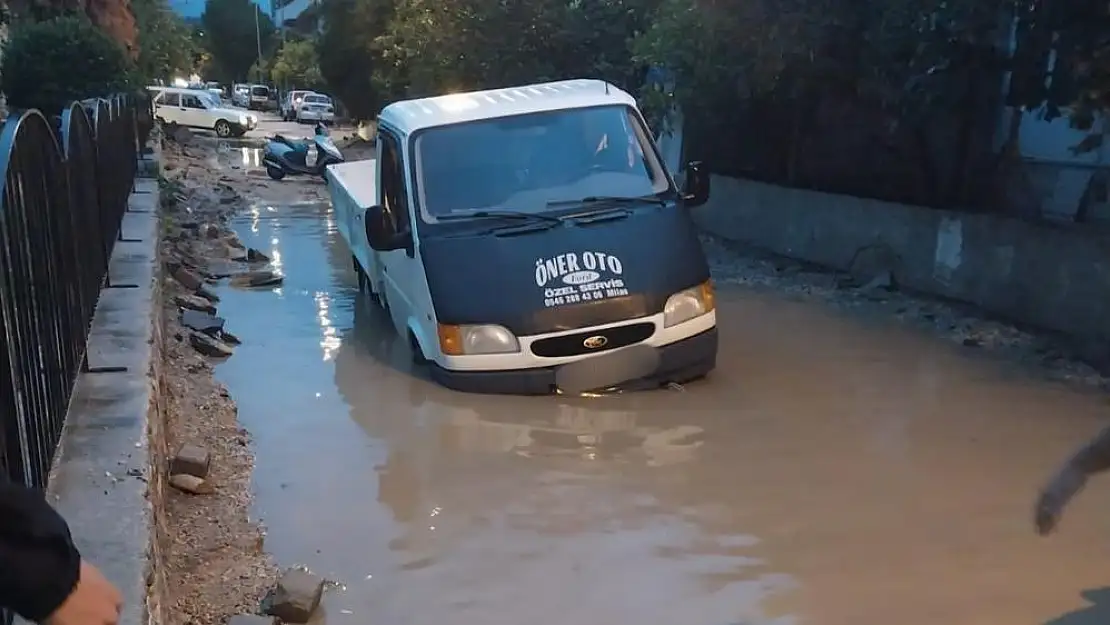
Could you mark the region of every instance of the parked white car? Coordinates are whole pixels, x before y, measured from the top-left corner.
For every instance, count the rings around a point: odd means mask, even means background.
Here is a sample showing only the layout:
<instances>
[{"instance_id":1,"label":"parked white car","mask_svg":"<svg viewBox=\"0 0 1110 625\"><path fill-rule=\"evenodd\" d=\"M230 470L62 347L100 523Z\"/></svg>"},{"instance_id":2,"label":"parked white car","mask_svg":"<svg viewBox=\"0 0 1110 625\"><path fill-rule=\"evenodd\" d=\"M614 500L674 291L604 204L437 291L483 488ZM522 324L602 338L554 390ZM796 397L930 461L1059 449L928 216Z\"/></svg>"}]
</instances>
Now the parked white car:
<instances>
[{"instance_id":1,"label":"parked white car","mask_svg":"<svg viewBox=\"0 0 1110 625\"><path fill-rule=\"evenodd\" d=\"M173 124L184 127L214 130L217 135L222 138L241 136L257 125L257 118L245 111L224 107L219 99L206 91L178 88L162 88L153 101L156 120L168 125Z\"/></svg>"},{"instance_id":2,"label":"parked white car","mask_svg":"<svg viewBox=\"0 0 1110 625\"><path fill-rule=\"evenodd\" d=\"M322 122L326 124L332 124L335 118L334 105L330 97L326 95L317 93L310 93L305 95L300 105L296 110L296 121L300 123L309 122Z\"/></svg>"},{"instance_id":3,"label":"parked white car","mask_svg":"<svg viewBox=\"0 0 1110 625\"><path fill-rule=\"evenodd\" d=\"M281 105L281 113L284 121L293 121L297 115L297 110L300 106L305 95L313 92L306 90L293 90L286 93Z\"/></svg>"},{"instance_id":4,"label":"parked white car","mask_svg":"<svg viewBox=\"0 0 1110 625\"><path fill-rule=\"evenodd\" d=\"M250 85L244 84L235 84L233 86L231 98L233 105L248 108L250 95Z\"/></svg>"}]
</instances>

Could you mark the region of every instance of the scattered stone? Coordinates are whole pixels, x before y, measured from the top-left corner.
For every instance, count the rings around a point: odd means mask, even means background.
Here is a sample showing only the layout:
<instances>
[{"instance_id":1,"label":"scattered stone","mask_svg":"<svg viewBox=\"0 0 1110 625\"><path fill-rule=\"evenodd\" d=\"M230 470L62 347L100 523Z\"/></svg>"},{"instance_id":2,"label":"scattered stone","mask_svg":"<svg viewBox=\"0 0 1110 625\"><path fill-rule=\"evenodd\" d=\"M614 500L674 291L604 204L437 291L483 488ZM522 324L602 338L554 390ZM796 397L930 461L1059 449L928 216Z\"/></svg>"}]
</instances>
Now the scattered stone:
<instances>
[{"instance_id":1,"label":"scattered stone","mask_svg":"<svg viewBox=\"0 0 1110 625\"><path fill-rule=\"evenodd\" d=\"M208 313L195 310L182 310L180 321L182 325L190 329L210 335L215 336L219 334L223 329L226 320Z\"/></svg>"},{"instance_id":2,"label":"scattered stone","mask_svg":"<svg viewBox=\"0 0 1110 625\"><path fill-rule=\"evenodd\" d=\"M973 337L967 337L962 340L962 345L968 347L981 347L983 342L978 339Z\"/></svg>"},{"instance_id":3,"label":"scattered stone","mask_svg":"<svg viewBox=\"0 0 1110 625\"><path fill-rule=\"evenodd\" d=\"M231 345L240 345L242 342L237 336L225 330L221 332L221 339L225 342Z\"/></svg>"},{"instance_id":4,"label":"scattered stone","mask_svg":"<svg viewBox=\"0 0 1110 625\"><path fill-rule=\"evenodd\" d=\"M220 298L216 294L212 292L203 285L202 285L195 289L195 294L212 302L219 302Z\"/></svg>"},{"instance_id":5,"label":"scattered stone","mask_svg":"<svg viewBox=\"0 0 1110 625\"><path fill-rule=\"evenodd\" d=\"M173 132L172 136L173 140L180 144L186 144L190 142L195 135L187 128L181 127L177 127Z\"/></svg>"},{"instance_id":6,"label":"scattered stone","mask_svg":"<svg viewBox=\"0 0 1110 625\"><path fill-rule=\"evenodd\" d=\"M243 248L233 247L229 246L227 252L230 260L238 262L248 262L249 258L249 253Z\"/></svg>"},{"instance_id":7,"label":"scattered stone","mask_svg":"<svg viewBox=\"0 0 1110 625\"><path fill-rule=\"evenodd\" d=\"M269 257L260 251L254 248L248 248L246 252L247 262L253 263L266 262L270 261L270 257Z\"/></svg>"},{"instance_id":8,"label":"scattered stone","mask_svg":"<svg viewBox=\"0 0 1110 625\"><path fill-rule=\"evenodd\" d=\"M190 475L202 479L207 478L210 467L210 455L207 449L194 444L185 443L178 451L171 460L170 475Z\"/></svg>"},{"instance_id":9,"label":"scattered stone","mask_svg":"<svg viewBox=\"0 0 1110 625\"><path fill-rule=\"evenodd\" d=\"M893 290L895 283L892 273L888 270L880 272L861 288L865 291Z\"/></svg>"},{"instance_id":10,"label":"scattered stone","mask_svg":"<svg viewBox=\"0 0 1110 625\"><path fill-rule=\"evenodd\" d=\"M181 308L211 314L215 314L217 310L207 299L193 295L184 294L174 295L174 303Z\"/></svg>"},{"instance_id":11,"label":"scattered stone","mask_svg":"<svg viewBox=\"0 0 1110 625\"><path fill-rule=\"evenodd\" d=\"M274 617L265 616L250 614L242 614L231 617L228 621L227 625L275 625L276 621Z\"/></svg>"},{"instance_id":12,"label":"scattered stone","mask_svg":"<svg viewBox=\"0 0 1110 625\"><path fill-rule=\"evenodd\" d=\"M192 332L190 335L190 342L194 349L203 355L213 357L227 357L233 355L233 348L220 340L202 332Z\"/></svg>"},{"instance_id":13,"label":"scattered stone","mask_svg":"<svg viewBox=\"0 0 1110 625\"><path fill-rule=\"evenodd\" d=\"M232 276L230 283L233 286L244 288L254 288L276 286L280 286L283 282L283 277L271 271L265 270L242 273Z\"/></svg>"},{"instance_id":14,"label":"scattered stone","mask_svg":"<svg viewBox=\"0 0 1110 625\"><path fill-rule=\"evenodd\" d=\"M203 228L204 236L208 239L218 239L221 235L221 230L217 225L213 224L208 224Z\"/></svg>"},{"instance_id":15,"label":"scattered stone","mask_svg":"<svg viewBox=\"0 0 1110 625\"><path fill-rule=\"evenodd\" d=\"M321 601L324 585L324 580L306 571L298 569L290 569L284 573L273 590L264 601L264 613L279 618L282 622L302 624L308 622Z\"/></svg>"},{"instance_id":16,"label":"scattered stone","mask_svg":"<svg viewBox=\"0 0 1110 625\"><path fill-rule=\"evenodd\" d=\"M172 273L173 277L187 289L196 290L202 287L203 283L200 277L182 266L178 266Z\"/></svg>"},{"instance_id":17,"label":"scattered stone","mask_svg":"<svg viewBox=\"0 0 1110 625\"><path fill-rule=\"evenodd\" d=\"M169 481L170 485L180 491L196 495L212 494L215 490L211 483L204 479L192 475L184 474L176 474L170 476Z\"/></svg>"},{"instance_id":18,"label":"scattered stone","mask_svg":"<svg viewBox=\"0 0 1110 625\"><path fill-rule=\"evenodd\" d=\"M234 248L241 249L245 248L244 244L233 234L226 241L229 246Z\"/></svg>"}]
</instances>

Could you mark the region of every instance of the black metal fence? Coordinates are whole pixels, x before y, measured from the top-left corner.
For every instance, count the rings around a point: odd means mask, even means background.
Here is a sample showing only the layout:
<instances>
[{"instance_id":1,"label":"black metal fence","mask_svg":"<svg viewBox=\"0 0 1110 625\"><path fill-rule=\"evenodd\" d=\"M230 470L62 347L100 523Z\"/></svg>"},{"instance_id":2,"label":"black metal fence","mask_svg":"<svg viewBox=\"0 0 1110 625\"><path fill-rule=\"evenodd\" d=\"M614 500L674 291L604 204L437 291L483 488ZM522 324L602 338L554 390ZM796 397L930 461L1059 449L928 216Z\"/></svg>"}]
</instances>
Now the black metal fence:
<instances>
[{"instance_id":1,"label":"black metal fence","mask_svg":"<svg viewBox=\"0 0 1110 625\"><path fill-rule=\"evenodd\" d=\"M125 95L73 103L57 117L48 118L36 110L11 115L0 130L0 291L0 468L12 481L41 489L46 485L77 376L86 365L86 345L99 294L108 277L108 265L132 191L141 152L153 125L149 99L144 95Z\"/></svg>"}]
</instances>

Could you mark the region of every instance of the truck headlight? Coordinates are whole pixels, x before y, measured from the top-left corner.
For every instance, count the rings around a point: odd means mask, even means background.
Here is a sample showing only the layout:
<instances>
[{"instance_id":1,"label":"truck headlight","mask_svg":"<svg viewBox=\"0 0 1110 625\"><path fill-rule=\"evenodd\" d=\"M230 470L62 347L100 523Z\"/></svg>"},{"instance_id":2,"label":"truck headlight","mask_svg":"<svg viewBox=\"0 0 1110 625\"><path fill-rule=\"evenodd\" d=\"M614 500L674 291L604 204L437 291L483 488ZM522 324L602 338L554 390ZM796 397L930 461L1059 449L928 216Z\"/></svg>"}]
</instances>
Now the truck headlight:
<instances>
[{"instance_id":1,"label":"truck headlight","mask_svg":"<svg viewBox=\"0 0 1110 625\"><path fill-rule=\"evenodd\" d=\"M516 337L505 327L498 325L447 325L439 324L438 329L438 335L441 351L446 355L456 356L461 355L473 355L515 353L520 351L520 346Z\"/></svg>"},{"instance_id":2,"label":"truck headlight","mask_svg":"<svg viewBox=\"0 0 1110 625\"><path fill-rule=\"evenodd\" d=\"M715 295L711 280L697 286L680 291L670 296L665 304L664 313L664 327L670 327L685 322L715 310Z\"/></svg>"}]
</instances>

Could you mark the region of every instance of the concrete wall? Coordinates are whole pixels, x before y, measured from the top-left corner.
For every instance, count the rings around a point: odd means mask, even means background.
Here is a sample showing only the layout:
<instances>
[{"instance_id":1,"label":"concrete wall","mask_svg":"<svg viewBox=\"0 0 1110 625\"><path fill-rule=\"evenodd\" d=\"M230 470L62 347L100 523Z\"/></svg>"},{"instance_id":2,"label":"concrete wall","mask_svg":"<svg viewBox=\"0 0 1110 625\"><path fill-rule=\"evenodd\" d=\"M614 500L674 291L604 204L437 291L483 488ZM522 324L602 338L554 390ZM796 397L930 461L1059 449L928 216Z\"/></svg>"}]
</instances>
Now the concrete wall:
<instances>
[{"instance_id":1,"label":"concrete wall","mask_svg":"<svg viewBox=\"0 0 1110 625\"><path fill-rule=\"evenodd\" d=\"M967 302L1008 318L1083 337L1110 338L1110 240L1076 228L1050 228L998 217L954 213L865 199L786 188L750 181L714 176L710 202L694 211L695 221L708 232L787 256L846 271L889 268L899 283L910 288Z\"/></svg>"},{"instance_id":2,"label":"concrete wall","mask_svg":"<svg viewBox=\"0 0 1110 625\"><path fill-rule=\"evenodd\" d=\"M160 266L158 262L159 183L152 177L139 177L122 224L123 240L116 243L108 272L113 287L102 289L88 343L88 369L78 377L49 485L48 498L69 523L74 540L85 559L95 564L120 588L126 602L120 625L146 625L163 622L155 596L148 602L148 592L159 585L152 540L160 497L156 489L163 483L164 439L161 434L164 409L160 370L162 360ZM157 175L156 156L145 155L141 175Z\"/></svg>"}]
</instances>

